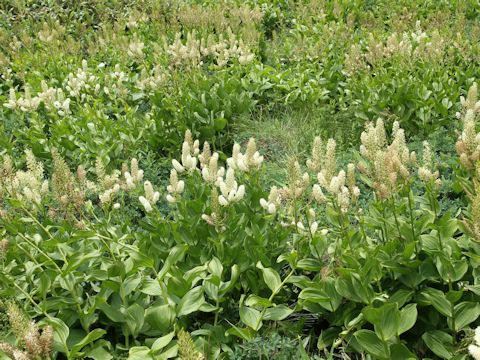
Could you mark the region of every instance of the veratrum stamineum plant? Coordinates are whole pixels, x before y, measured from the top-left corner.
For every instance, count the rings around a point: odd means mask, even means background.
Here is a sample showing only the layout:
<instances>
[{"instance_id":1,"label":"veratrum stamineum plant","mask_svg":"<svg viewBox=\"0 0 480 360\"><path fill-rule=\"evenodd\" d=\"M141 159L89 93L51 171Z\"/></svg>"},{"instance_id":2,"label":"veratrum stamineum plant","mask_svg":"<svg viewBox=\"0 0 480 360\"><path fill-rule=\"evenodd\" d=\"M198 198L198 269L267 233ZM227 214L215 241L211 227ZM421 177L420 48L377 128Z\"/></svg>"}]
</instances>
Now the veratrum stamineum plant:
<instances>
[{"instance_id":1,"label":"veratrum stamineum plant","mask_svg":"<svg viewBox=\"0 0 480 360\"><path fill-rule=\"evenodd\" d=\"M441 203L442 177L438 170L435 150L426 142L419 156L410 150L404 130L395 122L390 133L382 119L366 125L356 159L343 168L337 165L335 141L316 138L305 167L298 157L289 159L284 182L268 186L272 181L253 137L244 148L235 143L230 158L197 140L187 131L177 160L173 160L168 187L161 186L158 178L146 179L136 159L111 172L100 159L91 169L80 165L74 173L55 148L47 165L27 150L25 166L17 167L13 159L4 155L0 169L1 222L0 265L0 294L24 308L32 319L33 337L25 338L12 323L3 349L31 353L29 339L38 339L54 329L53 357L105 359L128 353L129 359L198 358L228 358L238 341L253 339L276 328L298 326L298 320L312 315L319 333L303 334L298 356L308 352L331 359L341 355L353 357L368 354L375 359L421 359L435 356L446 359L462 359L478 350L471 340L480 315L479 242L480 233L478 139L476 123L479 107L475 87L471 87L460 114L462 130L457 145L459 155L454 180L465 187L467 209L460 214L444 210Z\"/></svg>"}]
</instances>

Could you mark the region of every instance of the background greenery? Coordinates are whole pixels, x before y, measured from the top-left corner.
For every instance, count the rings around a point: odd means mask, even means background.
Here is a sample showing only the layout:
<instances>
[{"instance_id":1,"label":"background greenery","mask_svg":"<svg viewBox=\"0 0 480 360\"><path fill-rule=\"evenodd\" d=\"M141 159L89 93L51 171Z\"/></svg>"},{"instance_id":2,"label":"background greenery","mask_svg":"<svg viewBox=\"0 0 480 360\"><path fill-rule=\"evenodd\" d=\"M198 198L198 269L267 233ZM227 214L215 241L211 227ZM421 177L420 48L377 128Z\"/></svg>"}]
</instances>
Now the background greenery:
<instances>
[{"instance_id":1,"label":"background greenery","mask_svg":"<svg viewBox=\"0 0 480 360\"><path fill-rule=\"evenodd\" d=\"M465 358L480 314L478 275L480 249L475 235L477 170L461 165L455 147L467 109L461 101L480 74L480 5L477 0L327 1L260 0L238 1L110 1L8 0L0 3L0 105L0 178L0 236L9 243L1 255L0 294L5 305L14 302L41 327L50 324L55 330L54 358L132 359L195 358L273 359L394 358ZM269 214L259 204L273 185L287 188L301 185L292 165L297 160L303 174L315 136L336 139L338 169L362 161L360 136L368 123L382 117L390 144L395 137L391 130L395 121L405 131L409 149L417 152L419 159L388 199L379 198L370 174L356 174L361 196L344 214L330 193L326 204L313 204L308 187L299 199L285 199L281 213ZM197 173L180 175L186 190L173 206L165 200L172 159L180 159L186 129L202 144L207 140L224 165L236 142L244 147L252 136L265 162L259 170L235 173L238 183L247 186L244 200L221 209L222 222L210 226L201 216L216 211L216 188ZM417 175L426 139L434 152L434 170L440 170L441 187L422 182ZM26 343L15 334L2 307L0 338L23 349ZM145 196L144 180L150 181L161 197L151 213L137 199ZM145 175L131 188L126 187L125 171L133 172L132 158L137 159ZM294 224L311 221L308 209L316 210L315 221L324 232L305 234ZM50 184L38 203L27 197L24 188L40 189L43 179ZM120 186L110 202L100 200L115 184ZM316 172L308 170L311 182L316 182ZM75 171L80 164L85 176Z\"/></svg>"}]
</instances>

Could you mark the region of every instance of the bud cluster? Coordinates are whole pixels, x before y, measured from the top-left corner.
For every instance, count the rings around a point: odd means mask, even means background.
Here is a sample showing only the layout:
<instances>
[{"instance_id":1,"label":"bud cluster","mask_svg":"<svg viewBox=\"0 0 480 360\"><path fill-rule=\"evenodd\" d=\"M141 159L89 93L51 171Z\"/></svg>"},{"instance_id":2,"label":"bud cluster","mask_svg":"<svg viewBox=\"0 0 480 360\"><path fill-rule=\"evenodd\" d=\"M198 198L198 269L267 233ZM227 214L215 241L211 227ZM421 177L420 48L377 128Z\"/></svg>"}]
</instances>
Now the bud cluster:
<instances>
[{"instance_id":1,"label":"bud cluster","mask_svg":"<svg viewBox=\"0 0 480 360\"><path fill-rule=\"evenodd\" d=\"M29 321L25 315L15 303L8 303L6 307L10 327L17 340L17 343L22 345L22 347L18 346L16 347L8 343L0 342L0 351L2 351L12 359L18 360L29 359L50 359L53 351L54 333L52 326L47 326L40 330L34 321Z\"/></svg>"},{"instance_id":2,"label":"bud cluster","mask_svg":"<svg viewBox=\"0 0 480 360\"><path fill-rule=\"evenodd\" d=\"M175 169L178 173L182 173L186 171L191 172L197 169L197 157L199 153L199 140L193 141L191 132L188 129L185 134L185 138L182 146L181 163L175 159L172 160L172 164Z\"/></svg>"},{"instance_id":3,"label":"bud cluster","mask_svg":"<svg viewBox=\"0 0 480 360\"><path fill-rule=\"evenodd\" d=\"M168 194L166 198L168 202L172 203L176 202L177 198L177 196L181 195L184 190L184 188L185 184L183 180L178 180L178 174L176 170L175 169L171 169L170 176L170 183L167 187Z\"/></svg>"},{"instance_id":4,"label":"bud cluster","mask_svg":"<svg viewBox=\"0 0 480 360\"><path fill-rule=\"evenodd\" d=\"M410 167L416 164L416 153L410 152L406 144L405 134L403 129L401 129L398 122L393 123L392 141L388 146L383 120L379 118L375 126L371 123L367 124L366 129L361 135L361 140L360 153L363 158L359 165L359 170L370 178L372 182L372 186L377 196L381 199L386 199L391 197L396 191L398 186L406 182L410 176Z\"/></svg>"},{"instance_id":5,"label":"bud cluster","mask_svg":"<svg viewBox=\"0 0 480 360\"><path fill-rule=\"evenodd\" d=\"M435 168L433 159L433 155L432 150L430 144L425 140L423 143L422 166L418 168L418 173L419 177L424 183L429 184L434 184L437 188L441 186L441 181L439 178L439 171L433 169Z\"/></svg>"},{"instance_id":6,"label":"bud cluster","mask_svg":"<svg viewBox=\"0 0 480 360\"><path fill-rule=\"evenodd\" d=\"M214 64L219 67L225 67L231 60L236 59L241 65L245 65L253 61L254 55L241 39L239 41L233 32L229 30L226 39L222 33L216 38L212 33L206 37L198 37L195 31L187 33L185 42L182 40L183 36L180 32L176 34L173 41L170 45L165 37L163 40L165 52L169 55L171 63L174 67L181 66L187 66L196 67L203 64L207 59L213 59Z\"/></svg>"},{"instance_id":7,"label":"bud cluster","mask_svg":"<svg viewBox=\"0 0 480 360\"><path fill-rule=\"evenodd\" d=\"M469 169L473 169L480 158L480 133L477 133L476 126L476 115L480 110L480 102L478 98L477 84L475 83L468 89L467 98L461 97L461 103L464 109L463 117L462 114L457 114L462 118L463 128L456 145L456 149L461 161L462 165Z\"/></svg>"},{"instance_id":8,"label":"bud cluster","mask_svg":"<svg viewBox=\"0 0 480 360\"><path fill-rule=\"evenodd\" d=\"M152 211L153 210L152 206L156 204L158 201L160 197L160 193L158 191L154 191L153 187L150 181L145 181L144 184L144 190L145 196L140 196L139 199L140 203L142 204L144 208L147 213Z\"/></svg>"},{"instance_id":9,"label":"bud cluster","mask_svg":"<svg viewBox=\"0 0 480 360\"><path fill-rule=\"evenodd\" d=\"M239 144L235 143L232 150L232 157L227 159L227 163L230 168L237 170L237 169L246 172L256 171L261 168L264 158L257 150L255 138L250 138L247 144L246 152L243 155L241 152L241 148Z\"/></svg>"}]
</instances>

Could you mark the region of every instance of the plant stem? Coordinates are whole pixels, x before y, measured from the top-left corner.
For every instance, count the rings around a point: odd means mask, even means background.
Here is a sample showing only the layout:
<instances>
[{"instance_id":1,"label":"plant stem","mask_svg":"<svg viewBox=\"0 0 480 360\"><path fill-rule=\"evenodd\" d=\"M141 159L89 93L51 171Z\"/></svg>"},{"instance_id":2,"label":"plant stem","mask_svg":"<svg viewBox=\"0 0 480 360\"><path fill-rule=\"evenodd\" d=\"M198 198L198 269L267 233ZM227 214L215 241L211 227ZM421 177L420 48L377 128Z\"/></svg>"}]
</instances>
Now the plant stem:
<instances>
[{"instance_id":1,"label":"plant stem","mask_svg":"<svg viewBox=\"0 0 480 360\"><path fill-rule=\"evenodd\" d=\"M272 293L268 300L270 302L271 302L277 293L281 290L284 285L293 274L295 270L293 268L288 275L287 275L278 288L274 291ZM256 324L255 328L256 332L259 327L265 313L268 308L269 307L264 307L261 312L258 320Z\"/></svg>"},{"instance_id":2,"label":"plant stem","mask_svg":"<svg viewBox=\"0 0 480 360\"><path fill-rule=\"evenodd\" d=\"M415 242L416 235L415 234L415 227L413 215L413 211L411 195L411 191L409 189L408 196L408 200L410 216L410 223L412 232L412 236Z\"/></svg>"},{"instance_id":3,"label":"plant stem","mask_svg":"<svg viewBox=\"0 0 480 360\"><path fill-rule=\"evenodd\" d=\"M391 206L394 217L395 222L398 234L400 239L403 241L405 240L402 235L400 229L400 227L396 212L395 207L395 201L392 197L391 202ZM405 243L403 243L404 245L405 247Z\"/></svg>"},{"instance_id":4,"label":"plant stem","mask_svg":"<svg viewBox=\"0 0 480 360\"><path fill-rule=\"evenodd\" d=\"M20 237L25 241L31 246L48 259L56 268L59 273L63 273L61 269L51 257L42 250L35 244L31 242L28 238L23 235L24 234L19 233Z\"/></svg>"},{"instance_id":5,"label":"plant stem","mask_svg":"<svg viewBox=\"0 0 480 360\"><path fill-rule=\"evenodd\" d=\"M386 243L388 239L388 233L386 220L386 216L385 207L383 203L382 205L382 209L383 217L382 217L384 228L385 237L384 239L384 243Z\"/></svg>"},{"instance_id":6,"label":"plant stem","mask_svg":"<svg viewBox=\"0 0 480 360\"><path fill-rule=\"evenodd\" d=\"M450 301L451 305L451 309L452 315L451 319L452 321L452 334L454 345L456 342L456 332L455 328L456 326L455 322L454 305L453 301ZM453 292L452 282L449 278L448 285L450 293L452 290Z\"/></svg>"},{"instance_id":7,"label":"plant stem","mask_svg":"<svg viewBox=\"0 0 480 360\"><path fill-rule=\"evenodd\" d=\"M216 305L217 309L215 313L214 324L214 326L216 326L218 322L219 308L219 301L217 298L216 303Z\"/></svg>"},{"instance_id":8,"label":"plant stem","mask_svg":"<svg viewBox=\"0 0 480 360\"><path fill-rule=\"evenodd\" d=\"M18 285L13 281L13 285L27 298L27 300L45 316L50 319L51 319L51 316L46 312L40 308L40 307L27 292L26 292Z\"/></svg>"},{"instance_id":9,"label":"plant stem","mask_svg":"<svg viewBox=\"0 0 480 360\"><path fill-rule=\"evenodd\" d=\"M53 239L53 237L47 228L43 226L44 225L40 223L37 218L24 207L21 208L27 213L27 214L37 225L41 227L44 232L48 235L50 239Z\"/></svg>"}]
</instances>

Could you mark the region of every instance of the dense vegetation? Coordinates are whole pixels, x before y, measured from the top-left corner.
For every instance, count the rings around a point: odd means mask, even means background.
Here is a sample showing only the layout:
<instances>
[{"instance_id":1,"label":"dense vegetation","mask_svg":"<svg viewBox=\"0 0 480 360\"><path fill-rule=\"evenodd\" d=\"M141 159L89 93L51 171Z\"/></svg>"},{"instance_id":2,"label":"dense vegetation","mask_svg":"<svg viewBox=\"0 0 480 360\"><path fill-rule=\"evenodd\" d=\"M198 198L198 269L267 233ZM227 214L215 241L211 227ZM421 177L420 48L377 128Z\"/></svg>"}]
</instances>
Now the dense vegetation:
<instances>
[{"instance_id":1,"label":"dense vegetation","mask_svg":"<svg viewBox=\"0 0 480 360\"><path fill-rule=\"evenodd\" d=\"M276 359L480 359L480 137L478 120L480 109L476 81L480 76L480 4L474 0L368 0L128 1L5 0L0 7L0 359Z\"/></svg>"}]
</instances>

